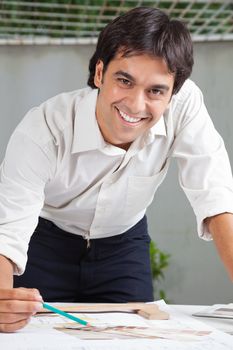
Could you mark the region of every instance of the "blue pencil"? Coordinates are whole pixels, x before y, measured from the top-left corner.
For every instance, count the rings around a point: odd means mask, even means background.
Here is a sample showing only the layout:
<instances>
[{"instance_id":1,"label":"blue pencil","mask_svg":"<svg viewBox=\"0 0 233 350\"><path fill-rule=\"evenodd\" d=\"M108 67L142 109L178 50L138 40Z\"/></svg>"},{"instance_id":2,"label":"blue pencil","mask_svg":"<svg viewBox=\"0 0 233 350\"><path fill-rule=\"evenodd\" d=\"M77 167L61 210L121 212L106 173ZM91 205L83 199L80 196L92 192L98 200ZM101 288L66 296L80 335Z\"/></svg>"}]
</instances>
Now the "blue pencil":
<instances>
[{"instance_id":1,"label":"blue pencil","mask_svg":"<svg viewBox=\"0 0 233 350\"><path fill-rule=\"evenodd\" d=\"M43 303L43 307L51 311L60 315L68 318L81 324L87 326L85 325L89 325L88 322L85 321L76 317L65 312L50 305L46 303Z\"/></svg>"}]
</instances>

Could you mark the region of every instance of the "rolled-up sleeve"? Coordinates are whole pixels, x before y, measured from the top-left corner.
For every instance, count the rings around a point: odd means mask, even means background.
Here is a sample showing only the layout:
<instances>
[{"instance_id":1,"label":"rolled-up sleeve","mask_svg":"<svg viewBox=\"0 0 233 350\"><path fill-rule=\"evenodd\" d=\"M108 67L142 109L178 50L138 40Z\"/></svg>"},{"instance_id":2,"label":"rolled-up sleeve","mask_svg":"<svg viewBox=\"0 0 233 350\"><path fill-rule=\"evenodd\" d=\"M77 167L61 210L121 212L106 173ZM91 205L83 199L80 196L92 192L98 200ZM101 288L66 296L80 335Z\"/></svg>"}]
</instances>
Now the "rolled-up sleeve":
<instances>
[{"instance_id":1,"label":"rolled-up sleeve","mask_svg":"<svg viewBox=\"0 0 233 350\"><path fill-rule=\"evenodd\" d=\"M179 176L179 182L187 197L195 213L197 220L198 233L200 237L207 240L211 240L211 235L208 231L204 221L205 218L225 212L229 212L233 213L233 187L232 174L228 156L222 139L216 130L209 116L203 101L202 93L196 86L193 93L187 99L185 108L183 110L183 122L177 134L174 144L173 155L178 160Z\"/></svg>"},{"instance_id":2,"label":"rolled-up sleeve","mask_svg":"<svg viewBox=\"0 0 233 350\"><path fill-rule=\"evenodd\" d=\"M31 137L16 129L9 142L6 152L5 158L0 169L0 253L11 260L15 266L14 274L23 274L27 260L27 253L29 240L38 222L38 217L43 206L44 202L44 191L45 185L52 176L52 167L51 158L48 152L33 141Z\"/></svg>"}]
</instances>

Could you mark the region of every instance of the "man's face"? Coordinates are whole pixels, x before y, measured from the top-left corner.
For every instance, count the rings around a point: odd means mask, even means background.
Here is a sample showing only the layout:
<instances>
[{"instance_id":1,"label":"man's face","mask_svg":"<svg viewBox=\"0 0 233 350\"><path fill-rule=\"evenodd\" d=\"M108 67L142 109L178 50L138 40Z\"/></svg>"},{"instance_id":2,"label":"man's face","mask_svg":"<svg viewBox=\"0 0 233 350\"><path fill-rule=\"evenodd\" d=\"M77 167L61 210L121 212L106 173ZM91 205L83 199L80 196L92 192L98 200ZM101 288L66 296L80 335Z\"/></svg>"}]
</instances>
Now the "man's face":
<instances>
[{"instance_id":1,"label":"man's face","mask_svg":"<svg viewBox=\"0 0 233 350\"><path fill-rule=\"evenodd\" d=\"M96 66L96 70L94 80L95 84L99 89L99 94L97 98L96 113L97 121L105 141L116 146L127 149L132 142L139 136L152 127L161 117L169 103L172 93L174 81L174 77L168 70L166 63L161 58L153 58L146 54L123 57L119 53L109 64L105 72L103 72L103 62L99 61Z\"/></svg>"}]
</instances>

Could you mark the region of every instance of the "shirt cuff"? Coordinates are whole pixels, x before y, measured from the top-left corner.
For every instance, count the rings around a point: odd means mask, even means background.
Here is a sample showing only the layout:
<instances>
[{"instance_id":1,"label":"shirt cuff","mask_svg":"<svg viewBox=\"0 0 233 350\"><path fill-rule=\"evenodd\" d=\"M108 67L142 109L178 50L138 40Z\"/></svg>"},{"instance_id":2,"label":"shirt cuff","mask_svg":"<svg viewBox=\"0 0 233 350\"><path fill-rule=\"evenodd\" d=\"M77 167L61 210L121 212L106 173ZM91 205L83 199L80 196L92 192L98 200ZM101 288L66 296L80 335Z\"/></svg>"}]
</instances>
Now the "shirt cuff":
<instances>
[{"instance_id":1,"label":"shirt cuff","mask_svg":"<svg viewBox=\"0 0 233 350\"><path fill-rule=\"evenodd\" d=\"M221 187L216 187L211 189L201 190L191 190L182 186L187 197L193 209L196 216L197 224L197 228L199 237L203 239L208 241L212 240L212 234L208 231L207 226L204 222L205 219L212 216L224 213L233 213L233 189L231 186Z\"/></svg>"},{"instance_id":2,"label":"shirt cuff","mask_svg":"<svg viewBox=\"0 0 233 350\"><path fill-rule=\"evenodd\" d=\"M198 234L200 238L205 240L208 241L212 240L212 235L209 231L205 222L204 221L206 218L221 214L226 213L232 213L233 215L233 205L227 207L226 205L222 206L221 208L221 206L214 208L216 209L211 210L207 213L204 215L200 215L196 217L197 221L197 226Z\"/></svg>"}]
</instances>

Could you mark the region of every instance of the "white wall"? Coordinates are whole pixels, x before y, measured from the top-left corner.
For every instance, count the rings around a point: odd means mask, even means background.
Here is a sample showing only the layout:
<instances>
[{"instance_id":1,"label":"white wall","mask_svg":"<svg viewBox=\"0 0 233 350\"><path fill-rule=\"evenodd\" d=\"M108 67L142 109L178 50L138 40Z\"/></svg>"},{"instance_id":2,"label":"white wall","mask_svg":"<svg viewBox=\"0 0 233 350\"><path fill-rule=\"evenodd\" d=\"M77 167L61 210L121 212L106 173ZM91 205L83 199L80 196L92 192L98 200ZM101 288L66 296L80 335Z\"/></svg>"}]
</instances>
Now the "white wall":
<instances>
[{"instance_id":1,"label":"white wall","mask_svg":"<svg viewBox=\"0 0 233 350\"><path fill-rule=\"evenodd\" d=\"M148 210L149 227L152 238L156 241L161 249L171 253L171 263L166 274L166 279L163 284L169 300L174 303L182 303L205 304L232 302L232 284L229 280L212 243L205 242L197 238L195 218L187 200L177 184L176 164L173 164L165 181L157 193L156 199ZM14 128L29 108L60 92L76 89L86 85L88 61L94 49L94 46L0 46L0 104L1 108L0 121L0 162L3 158L7 141ZM233 43L203 43L195 44L195 68L193 74L193 78L203 90L207 106L214 122L224 139L228 150L231 162L233 164L232 134L233 128L232 114L233 110L232 88L233 74L232 64L233 60Z\"/></svg>"}]
</instances>

